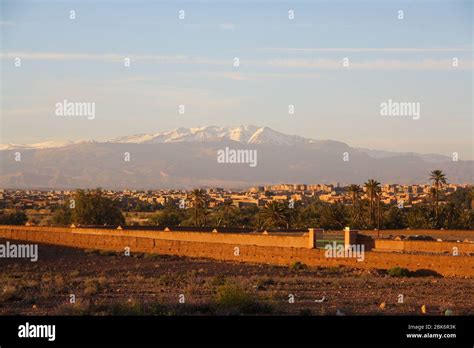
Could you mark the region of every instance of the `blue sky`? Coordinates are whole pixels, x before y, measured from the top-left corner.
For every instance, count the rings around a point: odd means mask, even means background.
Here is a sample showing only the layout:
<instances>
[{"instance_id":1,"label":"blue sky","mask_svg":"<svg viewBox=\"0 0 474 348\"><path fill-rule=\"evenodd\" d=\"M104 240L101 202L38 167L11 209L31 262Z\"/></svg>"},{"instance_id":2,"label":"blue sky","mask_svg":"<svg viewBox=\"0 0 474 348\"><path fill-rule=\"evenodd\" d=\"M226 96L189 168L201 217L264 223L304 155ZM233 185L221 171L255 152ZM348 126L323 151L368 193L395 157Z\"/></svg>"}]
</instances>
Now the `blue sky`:
<instances>
[{"instance_id":1,"label":"blue sky","mask_svg":"<svg viewBox=\"0 0 474 348\"><path fill-rule=\"evenodd\" d=\"M1 1L0 28L1 32L2 96L1 143L29 143L50 140L104 140L119 136L168 130L179 127L252 124L271 127L279 131L319 139L341 140L352 146L398 151L451 154L457 151L461 159L473 159L472 82L472 31L473 5L470 1L220 1ZM54 113L56 103L64 100L96 103L96 119L58 117ZM421 118L380 116L380 104L389 99L402 102L419 102L421 107ZM180 103L187 107L184 116L177 113ZM288 104L295 104L295 115L288 115ZM131 57L131 67L123 67L124 57ZM22 59L21 67L13 66L16 56ZM295 10L295 19L288 20L288 10ZM240 67L233 67L234 57L240 58ZM459 67L452 67L453 57L459 58ZM179 20L177 13L185 10L185 20ZM344 57L349 58L349 67L342 67ZM70 10L76 10L76 19L70 20ZM398 10L404 10L404 19L398 19Z\"/></svg>"}]
</instances>

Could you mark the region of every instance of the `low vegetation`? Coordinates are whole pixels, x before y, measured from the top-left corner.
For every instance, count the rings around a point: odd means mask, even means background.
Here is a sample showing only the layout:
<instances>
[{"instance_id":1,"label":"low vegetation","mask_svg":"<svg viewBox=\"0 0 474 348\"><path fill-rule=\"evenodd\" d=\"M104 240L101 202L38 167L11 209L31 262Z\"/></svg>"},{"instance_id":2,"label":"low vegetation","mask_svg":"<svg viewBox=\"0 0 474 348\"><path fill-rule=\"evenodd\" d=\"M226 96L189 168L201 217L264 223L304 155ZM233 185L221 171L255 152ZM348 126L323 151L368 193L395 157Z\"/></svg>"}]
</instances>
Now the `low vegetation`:
<instances>
[{"instance_id":1,"label":"low vegetation","mask_svg":"<svg viewBox=\"0 0 474 348\"><path fill-rule=\"evenodd\" d=\"M410 276L410 272L408 269L399 267L394 267L390 269L389 269L387 273L391 276L394 277L408 277Z\"/></svg>"}]
</instances>

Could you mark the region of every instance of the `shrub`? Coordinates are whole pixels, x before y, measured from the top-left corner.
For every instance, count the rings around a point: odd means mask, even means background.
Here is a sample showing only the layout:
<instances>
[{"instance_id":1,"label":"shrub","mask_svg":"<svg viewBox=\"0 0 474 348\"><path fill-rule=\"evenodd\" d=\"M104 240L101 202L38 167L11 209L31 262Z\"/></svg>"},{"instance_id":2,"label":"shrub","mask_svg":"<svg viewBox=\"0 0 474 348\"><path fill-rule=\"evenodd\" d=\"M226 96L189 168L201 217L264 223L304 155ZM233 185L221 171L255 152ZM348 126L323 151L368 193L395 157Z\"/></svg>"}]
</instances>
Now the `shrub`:
<instances>
[{"instance_id":1,"label":"shrub","mask_svg":"<svg viewBox=\"0 0 474 348\"><path fill-rule=\"evenodd\" d=\"M419 269L413 272L410 272L410 276L415 277L443 277L442 275L435 271L427 269Z\"/></svg>"},{"instance_id":2,"label":"shrub","mask_svg":"<svg viewBox=\"0 0 474 348\"><path fill-rule=\"evenodd\" d=\"M117 253L113 251L107 250L99 250L98 254L102 256L115 256Z\"/></svg>"},{"instance_id":3,"label":"shrub","mask_svg":"<svg viewBox=\"0 0 474 348\"><path fill-rule=\"evenodd\" d=\"M225 284L226 283L226 279L225 276L222 275L218 275L214 277L213 278L211 281L211 285L217 287L217 286L221 286Z\"/></svg>"},{"instance_id":4,"label":"shrub","mask_svg":"<svg viewBox=\"0 0 474 348\"><path fill-rule=\"evenodd\" d=\"M107 281L105 277L100 277L96 279L92 278L86 279L84 283L84 292L83 292L85 296L91 296L96 294L107 286Z\"/></svg>"},{"instance_id":5,"label":"shrub","mask_svg":"<svg viewBox=\"0 0 474 348\"><path fill-rule=\"evenodd\" d=\"M257 288L265 287L266 286L275 285L275 281L271 278L266 278L259 280L257 283Z\"/></svg>"},{"instance_id":6,"label":"shrub","mask_svg":"<svg viewBox=\"0 0 474 348\"><path fill-rule=\"evenodd\" d=\"M254 314L269 313L272 311L269 306L260 304L252 295L248 293L240 286L229 283L218 287L216 299L217 306L226 313L231 314Z\"/></svg>"},{"instance_id":7,"label":"shrub","mask_svg":"<svg viewBox=\"0 0 474 348\"><path fill-rule=\"evenodd\" d=\"M160 254L148 253L144 255L144 259L151 260L158 260L162 258L162 256Z\"/></svg>"},{"instance_id":8,"label":"shrub","mask_svg":"<svg viewBox=\"0 0 474 348\"><path fill-rule=\"evenodd\" d=\"M393 277L409 277L410 275L410 273L408 269L399 267L397 266L398 267L394 267L388 270L388 275L392 276Z\"/></svg>"},{"instance_id":9,"label":"shrub","mask_svg":"<svg viewBox=\"0 0 474 348\"><path fill-rule=\"evenodd\" d=\"M291 270L296 271L303 270L307 269L307 265L298 261L295 261L291 263L290 268Z\"/></svg>"},{"instance_id":10,"label":"shrub","mask_svg":"<svg viewBox=\"0 0 474 348\"><path fill-rule=\"evenodd\" d=\"M12 285L6 285L3 289L3 290L0 297L1 302L3 302L15 300L20 299L20 289Z\"/></svg>"},{"instance_id":11,"label":"shrub","mask_svg":"<svg viewBox=\"0 0 474 348\"><path fill-rule=\"evenodd\" d=\"M113 304L108 308L110 315L119 316L136 316L145 315L145 310L142 304L140 303L135 302L131 301L133 302L121 303L115 303Z\"/></svg>"}]
</instances>

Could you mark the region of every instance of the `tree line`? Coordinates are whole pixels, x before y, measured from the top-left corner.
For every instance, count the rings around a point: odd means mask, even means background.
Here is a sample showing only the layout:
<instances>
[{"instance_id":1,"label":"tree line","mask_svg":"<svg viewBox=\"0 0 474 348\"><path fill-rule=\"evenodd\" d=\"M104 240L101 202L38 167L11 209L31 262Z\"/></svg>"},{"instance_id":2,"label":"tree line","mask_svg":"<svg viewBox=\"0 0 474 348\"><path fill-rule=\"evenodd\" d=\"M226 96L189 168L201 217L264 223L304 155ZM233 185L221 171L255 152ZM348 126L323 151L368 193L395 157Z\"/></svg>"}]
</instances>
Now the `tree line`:
<instances>
[{"instance_id":1,"label":"tree line","mask_svg":"<svg viewBox=\"0 0 474 348\"><path fill-rule=\"evenodd\" d=\"M429 202L412 206L388 205L381 201L382 192L380 183L374 179L370 179L362 185L351 185L346 189L351 201L350 205L339 203L325 203L314 197L305 203L296 202L291 207L287 202L271 201L263 207L249 206L240 208L227 201L217 207L209 208L210 198L203 189L195 189L190 194L190 208L182 209L170 202L157 211L149 220L149 224L160 226L239 227L252 228L259 230L268 229L306 229L312 227L339 230L347 226L357 229L474 229L474 211L472 205L474 198L474 188L460 188L448 196L444 194L443 189L447 183L446 175L438 169L429 173L432 184ZM124 223L124 219L119 202L114 201L104 196L100 189L89 191L78 190L74 197L75 206L73 210L67 205L60 207L53 215L53 225L68 225L72 223L87 225L120 225ZM361 196L365 187L366 197Z\"/></svg>"}]
</instances>

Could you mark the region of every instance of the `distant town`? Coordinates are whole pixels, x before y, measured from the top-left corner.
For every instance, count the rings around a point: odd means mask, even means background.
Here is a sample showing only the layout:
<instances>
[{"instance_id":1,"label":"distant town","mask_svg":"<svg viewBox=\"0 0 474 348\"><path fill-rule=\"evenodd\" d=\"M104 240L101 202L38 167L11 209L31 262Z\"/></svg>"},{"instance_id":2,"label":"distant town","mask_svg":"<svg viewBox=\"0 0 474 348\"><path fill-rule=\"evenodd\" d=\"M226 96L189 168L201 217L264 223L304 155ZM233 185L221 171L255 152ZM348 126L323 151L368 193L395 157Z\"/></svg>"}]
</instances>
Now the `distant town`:
<instances>
[{"instance_id":1,"label":"distant town","mask_svg":"<svg viewBox=\"0 0 474 348\"><path fill-rule=\"evenodd\" d=\"M347 218L339 218L341 226L350 222L354 225L378 227L376 214L385 214L380 219L402 220L402 218L390 212L390 208L398 208L409 212L411 207L432 207L434 203L442 208L457 191L462 198L472 191L472 185L445 184L439 191L434 189L432 185L411 185L389 184L381 185L376 181L375 201L368 184L344 186L328 184L283 184L251 187L247 190L235 191L217 187L198 190L205 199L199 206L199 217L192 218L192 210L196 209L196 193L191 190L101 190L99 194L112 202L124 215L124 224L135 225L185 224L203 226L216 225L250 227L259 222L249 225L248 221L239 221L238 216L251 215L271 207L270 216L279 204L284 209L293 208L310 209L312 204L342 207ZM74 207L70 205L78 191L70 190L22 190L0 189L0 209L3 213L12 212L24 214L27 218L27 224L38 225L66 225L71 217L55 219L59 211ZM213 212L222 211L225 216L220 219L206 219L206 213L203 209ZM172 211L189 211L187 221L184 216L169 219L169 215L165 212ZM331 216L323 220L331 220L330 226L338 223L338 211L324 213ZM465 209L472 210L473 201L465 203ZM286 227L284 223L271 223L273 227ZM419 222L421 217L415 217L411 220ZM384 208L376 209L376 203ZM368 206L373 200L374 208ZM230 222L229 214L235 218ZM358 221L369 221L363 224ZM426 217L426 225L430 218Z\"/></svg>"},{"instance_id":2,"label":"distant town","mask_svg":"<svg viewBox=\"0 0 474 348\"><path fill-rule=\"evenodd\" d=\"M242 208L248 206L254 206L261 207L272 201L283 202L295 202L307 203L316 198L323 202L351 204L353 199L348 191L349 186L343 186L328 184L280 184L265 186L257 186L241 191L232 191L221 188L209 188L205 190L209 198L208 207L212 208L222 205L226 202L231 202L235 207ZM169 204L173 204L181 208L189 208L192 204L189 190L103 190L104 194L115 201L119 202L124 210L148 212L158 210ZM75 190L16 190L0 189L0 209L10 209L25 210L29 209L42 210L50 210L60 205L66 204L71 197L75 194ZM387 184L381 187L380 202L389 205L401 205L405 207L430 202L432 185L409 185ZM447 184L443 189L444 194L448 195L455 192L460 188L467 189L472 185ZM366 187L360 186L363 191L361 198L368 198Z\"/></svg>"}]
</instances>

